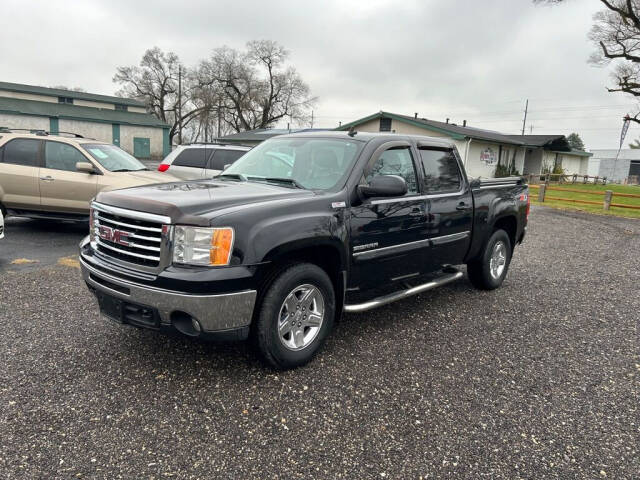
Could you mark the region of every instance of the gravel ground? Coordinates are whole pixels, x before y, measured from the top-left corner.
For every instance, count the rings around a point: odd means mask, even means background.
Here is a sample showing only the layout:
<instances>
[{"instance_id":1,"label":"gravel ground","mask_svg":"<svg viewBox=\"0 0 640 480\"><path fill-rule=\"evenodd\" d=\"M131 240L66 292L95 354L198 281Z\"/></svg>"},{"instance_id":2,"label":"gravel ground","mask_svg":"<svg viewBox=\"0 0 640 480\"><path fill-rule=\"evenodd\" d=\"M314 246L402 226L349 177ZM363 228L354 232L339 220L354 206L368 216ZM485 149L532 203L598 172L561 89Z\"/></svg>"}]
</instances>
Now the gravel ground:
<instances>
[{"instance_id":1,"label":"gravel ground","mask_svg":"<svg viewBox=\"0 0 640 480\"><path fill-rule=\"evenodd\" d=\"M297 370L278 374L263 367L245 344L215 345L120 327L98 317L94 302L72 265L44 266L36 271L4 272L0 278L0 476L7 478L103 478L107 479L222 478L443 478L455 475L466 478L637 478L640 471L639 352L640 222L539 208L533 209L526 243L517 251L504 287L494 292L474 291L466 280L366 314L345 316L314 363Z\"/></svg>"}]
</instances>

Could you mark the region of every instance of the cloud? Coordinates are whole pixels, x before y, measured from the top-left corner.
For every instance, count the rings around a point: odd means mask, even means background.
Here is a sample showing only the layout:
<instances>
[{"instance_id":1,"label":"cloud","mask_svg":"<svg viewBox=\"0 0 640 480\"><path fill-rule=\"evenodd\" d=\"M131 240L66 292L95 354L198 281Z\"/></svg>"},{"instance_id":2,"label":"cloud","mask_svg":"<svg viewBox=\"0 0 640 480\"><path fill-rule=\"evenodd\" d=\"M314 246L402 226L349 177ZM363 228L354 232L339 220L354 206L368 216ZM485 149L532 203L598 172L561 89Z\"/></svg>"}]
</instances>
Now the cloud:
<instances>
[{"instance_id":1,"label":"cloud","mask_svg":"<svg viewBox=\"0 0 640 480\"><path fill-rule=\"evenodd\" d=\"M176 52L188 66L196 63L221 44L241 48L248 40L266 38L279 41L291 51L291 60L320 99L314 113L317 126L334 126L382 109L437 119L468 120L471 125L515 133L519 132L525 98L530 98L530 118L534 133L580 133L589 148L615 148L622 114L632 110L633 99L605 92L609 80L608 70L593 68L585 62L593 47L586 37L599 4L596 0L567 2L554 8L534 6L530 0L446 1L407 0L402 2L381 0L296 2L283 0L205 1L174 2L139 0L134 2L121 0L59 2L3 0L3 27L0 31L0 79L22 83L77 86L91 92L111 94L118 88L111 81L117 66L137 63L145 50L155 45ZM638 134L635 125L629 134L630 139Z\"/></svg>"}]
</instances>

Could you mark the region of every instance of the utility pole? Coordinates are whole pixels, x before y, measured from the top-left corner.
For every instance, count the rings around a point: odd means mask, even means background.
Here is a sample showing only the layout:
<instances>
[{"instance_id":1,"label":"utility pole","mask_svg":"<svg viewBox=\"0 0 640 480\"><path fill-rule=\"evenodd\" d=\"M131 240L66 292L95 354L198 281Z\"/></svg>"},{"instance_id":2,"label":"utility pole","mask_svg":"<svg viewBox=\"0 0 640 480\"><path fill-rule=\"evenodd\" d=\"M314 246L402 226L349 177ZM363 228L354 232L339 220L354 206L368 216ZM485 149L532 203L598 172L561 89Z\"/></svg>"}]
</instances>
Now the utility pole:
<instances>
[{"instance_id":1,"label":"utility pole","mask_svg":"<svg viewBox=\"0 0 640 480\"><path fill-rule=\"evenodd\" d=\"M311 116L311 123L310 127L313 128L314 124L314 112L312 109Z\"/></svg>"},{"instance_id":2,"label":"utility pole","mask_svg":"<svg viewBox=\"0 0 640 480\"><path fill-rule=\"evenodd\" d=\"M530 125L530 133L531 135L534 127L533 125Z\"/></svg>"},{"instance_id":3,"label":"utility pole","mask_svg":"<svg viewBox=\"0 0 640 480\"><path fill-rule=\"evenodd\" d=\"M528 100L527 98L526 103L524 115L522 130L522 135L524 135L525 131L526 121L528 109Z\"/></svg>"},{"instance_id":4,"label":"utility pole","mask_svg":"<svg viewBox=\"0 0 640 480\"><path fill-rule=\"evenodd\" d=\"M182 93L181 78L182 76L181 65L179 65L178 76L178 130L179 144L182 145L182 114L181 116L182 110Z\"/></svg>"}]
</instances>

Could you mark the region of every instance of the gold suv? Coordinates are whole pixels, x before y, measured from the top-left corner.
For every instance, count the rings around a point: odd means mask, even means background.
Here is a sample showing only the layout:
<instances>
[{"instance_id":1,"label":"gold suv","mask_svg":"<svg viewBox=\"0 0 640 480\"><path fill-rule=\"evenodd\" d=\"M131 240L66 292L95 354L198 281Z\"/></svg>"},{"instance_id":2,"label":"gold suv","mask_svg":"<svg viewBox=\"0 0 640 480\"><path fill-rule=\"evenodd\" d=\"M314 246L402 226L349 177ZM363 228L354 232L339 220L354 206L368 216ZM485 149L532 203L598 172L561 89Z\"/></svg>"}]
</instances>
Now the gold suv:
<instances>
[{"instance_id":1,"label":"gold suv","mask_svg":"<svg viewBox=\"0 0 640 480\"><path fill-rule=\"evenodd\" d=\"M45 132L25 133L0 129L0 208L11 215L31 217L68 218L86 217L89 212L89 204L98 192L147 184L171 182L178 179L165 173L151 171L135 158L115 145L75 136L50 135Z\"/></svg>"}]
</instances>

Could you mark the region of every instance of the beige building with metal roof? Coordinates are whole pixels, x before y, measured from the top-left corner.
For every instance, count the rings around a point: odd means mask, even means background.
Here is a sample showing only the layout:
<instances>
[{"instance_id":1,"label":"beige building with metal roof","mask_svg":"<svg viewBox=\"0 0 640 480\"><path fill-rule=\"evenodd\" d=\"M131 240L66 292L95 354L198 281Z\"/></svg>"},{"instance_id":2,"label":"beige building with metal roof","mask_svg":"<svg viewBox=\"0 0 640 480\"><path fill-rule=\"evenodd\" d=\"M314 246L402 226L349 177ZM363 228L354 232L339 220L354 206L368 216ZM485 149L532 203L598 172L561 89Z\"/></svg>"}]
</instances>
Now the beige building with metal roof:
<instances>
[{"instance_id":1,"label":"beige building with metal roof","mask_svg":"<svg viewBox=\"0 0 640 480\"><path fill-rule=\"evenodd\" d=\"M131 99L61 89L0 82L0 128L35 130L42 130L55 134L61 132L70 132L101 141L115 144L140 159L160 159L170 152L169 137L169 125L147 112L144 103Z\"/></svg>"},{"instance_id":2,"label":"beige building with metal roof","mask_svg":"<svg viewBox=\"0 0 640 480\"><path fill-rule=\"evenodd\" d=\"M468 126L465 122L461 125L421 118L381 111L372 115L342 125L337 129L344 130L354 129L369 132L393 132L401 134L413 134L448 137L454 141L459 151L468 174L474 177L494 177L498 165L515 169L518 174L539 174L553 169L555 165L560 165L568 175L577 174L587 174L590 153L572 150L564 135L512 135Z\"/></svg>"}]
</instances>

